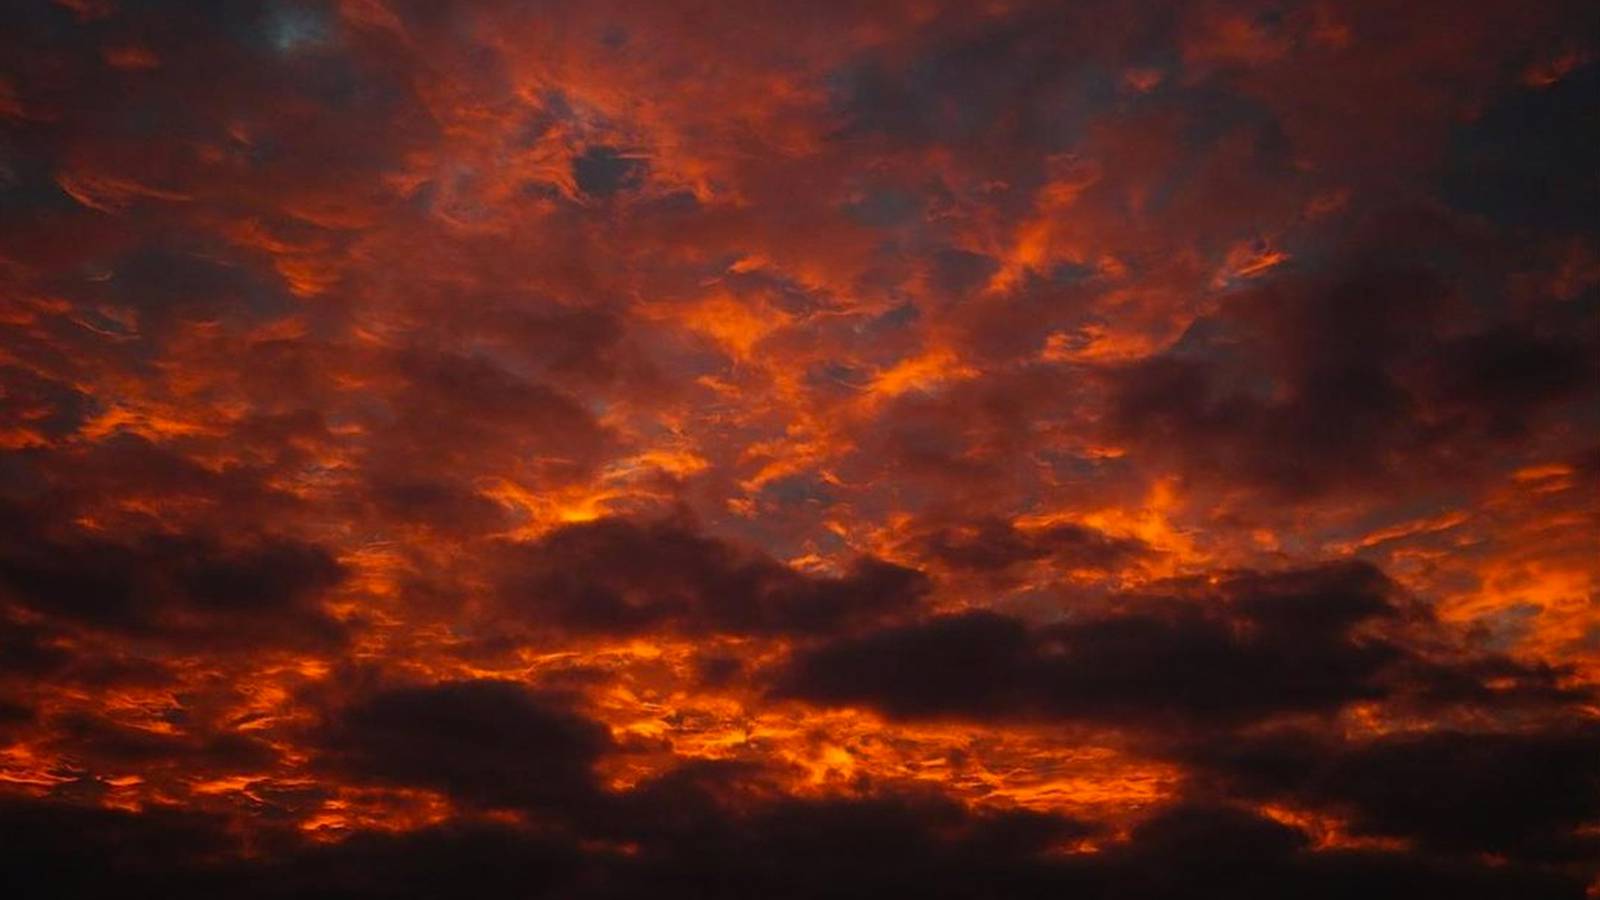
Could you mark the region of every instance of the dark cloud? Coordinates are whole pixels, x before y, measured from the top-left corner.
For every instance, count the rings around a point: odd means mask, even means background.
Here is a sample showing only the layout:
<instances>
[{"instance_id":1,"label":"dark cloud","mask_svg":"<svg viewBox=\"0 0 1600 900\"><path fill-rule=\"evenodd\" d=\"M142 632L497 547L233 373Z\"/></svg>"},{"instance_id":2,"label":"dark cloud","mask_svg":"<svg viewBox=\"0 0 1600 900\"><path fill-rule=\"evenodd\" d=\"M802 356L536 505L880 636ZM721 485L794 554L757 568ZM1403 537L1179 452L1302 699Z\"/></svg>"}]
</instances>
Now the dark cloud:
<instances>
[{"instance_id":1,"label":"dark cloud","mask_svg":"<svg viewBox=\"0 0 1600 900\"><path fill-rule=\"evenodd\" d=\"M180 772L237 772L256 773L269 769L278 759L278 754L267 742L246 733L234 732L207 733L205 729L189 731L159 731L120 724L92 714L74 713L52 721L52 740L84 771L124 771L130 768L154 769L170 767Z\"/></svg>"},{"instance_id":2,"label":"dark cloud","mask_svg":"<svg viewBox=\"0 0 1600 900\"><path fill-rule=\"evenodd\" d=\"M126 254L95 267L96 281L79 278L75 292L85 305L110 304L135 311L134 330L161 334L178 323L215 320L220 317L244 317L247 321L287 313L292 299L276 275L262 272L228 248L184 235L166 237L146 232L142 245Z\"/></svg>"},{"instance_id":3,"label":"dark cloud","mask_svg":"<svg viewBox=\"0 0 1600 900\"><path fill-rule=\"evenodd\" d=\"M974 293L991 279L1001 267L994 258L958 248L951 247L941 249L931 254L929 276L933 289L952 300L962 299Z\"/></svg>"},{"instance_id":4,"label":"dark cloud","mask_svg":"<svg viewBox=\"0 0 1600 900\"><path fill-rule=\"evenodd\" d=\"M1414 855L1349 850L1309 852L1307 835L1293 827L1236 807L1189 803L1161 811L1135 828L1129 845L1112 853L1105 896L1120 898L1168 898L1223 895L1231 898L1324 897L1437 895L1468 898L1527 897L1576 898L1583 888L1573 878L1531 867L1487 865L1478 861L1442 861Z\"/></svg>"},{"instance_id":5,"label":"dark cloud","mask_svg":"<svg viewBox=\"0 0 1600 900\"><path fill-rule=\"evenodd\" d=\"M520 375L490 357L413 348L396 355L394 372L402 382L390 397L387 413L379 423L384 439L376 443L369 466L384 479L403 481L411 471L439 469L452 474L480 474L473 467L494 469L536 463L547 477L569 478L594 468L607 446L607 433L586 407L564 392Z\"/></svg>"},{"instance_id":6,"label":"dark cloud","mask_svg":"<svg viewBox=\"0 0 1600 900\"><path fill-rule=\"evenodd\" d=\"M63 898L78 896L202 896L202 889L220 886L204 882L208 861L226 859L236 849L221 818L163 807L135 813L10 798L0 804L0 838L8 848L5 861L0 864L0 885L16 896Z\"/></svg>"},{"instance_id":7,"label":"dark cloud","mask_svg":"<svg viewBox=\"0 0 1600 900\"><path fill-rule=\"evenodd\" d=\"M1564 328L1559 308L1539 319L1498 310L1488 318L1467 300L1482 287L1454 281L1427 259L1471 253L1470 243L1454 237L1430 241L1398 232L1403 220L1373 228L1376 236L1325 269L1287 272L1224 302L1220 313L1197 321L1172 350L1124 368L1111 375L1111 430L1147 455L1203 479L1263 487L1280 495L1303 498L1339 489L1370 490L1403 485L1424 473L1434 481L1469 473L1481 461L1522 442L1534 425L1595 387L1593 327ZM1427 222L1412 222L1426 235Z\"/></svg>"},{"instance_id":8,"label":"dark cloud","mask_svg":"<svg viewBox=\"0 0 1600 900\"><path fill-rule=\"evenodd\" d=\"M897 143L958 145L985 140L1025 150L1052 151L1079 137L1092 111L1110 105L1115 87L1106 45L1116 43L1120 23L1109 9L1069 10L1024 10L1013 16L973 21L957 15L931 23L918 40L858 60L832 76L833 104L843 123L842 136L882 135ZM1093 42L1084 39L1091 20L1101 40Z\"/></svg>"},{"instance_id":9,"label":"dark cloud","mask_svg":"<svg viewBox=\"0 0 1600 900\"><path fill-rule=\"evenodd\" d=\"M319 646L335 645L343 639L344 628L322 610L321 595L342 581L346 570L321 546L292 539L257 537L225 543L212 536L155 534L119 539L70 531L56 538L42 532L44 522L24 516L10 521L5 549L0 551L0 589L8 599L34 612L95 629L226 645L281 642ZM248 634L235 630L248 624Z\"/></svg>"},{"instance_id":10,"label":"dark cloud","mask_svg":"<svg viewBox=\"0 0 1600 900\"><path fill-rule=\"evenodd\" d=\"M1385 347L1379 334L1368 350L1358 351L1355 335L1367 322L1381 321L1381 311L1365 316L1357 305L1342 312L1350 340L1337 343L1350 357L1335 356L1333 343L1312 345L1313 358L1297 363L1289 390L1277 400L1273 372L1260 373L1254 385L1247 380L1253 373L1230 374L1220 348L1212 358L1169 356L1138 363L1120 376L1116 385L1115 426L1121 434L1148 446L1168 448L1184 468L1209 474L1248 478L1297 494L1381 472L1379 453L1414 450L1408 425L1418 416L1415 402L1382 366ZM1421 291L1400 289L1391 294L1396 304L1421 305L1439 289L1412 280ZM1383 282L1376 289L1353 285L1346 293L1357 303L1384 295Z\"/></svg>"},{"instance_id":11,"label":"dark cloud","mask_svg":"<svg viewBox=\"0 0 1600 900\"><path fill-rule=\"evenodd\" d=\"M1588 162L1600 151L1600 118L1594 97L1600 90L1600 65L1589 62L1550 85L1526 85L1509 92L1469 123L1460 126L1453 141L1443 180L1445 199L1497 223L1558 233L1583 230L1593 233L1600 225L1600 183Z\"/></svg>"},{"instance_id":12,"label":"dark cloud","mask_svg":"<svg viewBox=\"0 0 1600 900\"><path fill-rule=\"evenodd\" d=\"M463 823L432 827L401 834L364 833L334 845L302 847L294 855L236 869L225 882L246 897L279 898L422 898L443 896L528 898L585 896L584 887L594 882L595 871L608 859L604 851L592 851L593 859L575 843L500 825Z\"/></svg>"},{"instance_id":13,"label":"dark cloud","mask_svg":"<svg viewBox=\"0 0 1600 900\"><path fill-rule=\"evenodd\" d=\"M1069 819L1021 811L975 813L934 794L886 794L855 799L809 800L757 795L740 797L736 771L698 767L643 786L631 797L634 833L642 851L621 861L604 896L781 897L872 897L905 892L934 897L1027 896L1071 883L1054 872L1045 854L1089 834L1092 829Z\"/></svg>"},{"instance_id":14,"label":"dark cloud","mask_svg":"<svg viewBox=\"0 0 1600 900\"><path fill-rule=\"evenodd\" d=\"M1442 662L1418 656L1402 643L1410 614L1397 605L1395 585L1369 565L1349 563L1271 574L1233 574L1182 599L1143 598L1106 613L1092 613L1057 624L1037 625L993 612L973 612L888 628L803 649L774 677L776 694L822 703L872 706L898 718L1021 719L1077 719L1124 726L1228 726L1295 713L1328 713L1360 700L1405 699L1421 703L1562 703L1579 697L1558 688L1560 673L1495 657L1453 656Z\"/></svg>"},{"instance_id":15,"label":"dark cloud","mask_svg":"<svg viewBox=\"0 0 1600 900\"><path fill-rule=\"evenodd\" d=\"M596 868L574 842L535 835L503 824L451 824L398 833L362 833L331 845L307 842L292 834L273 833L247 855L225 817L161 808L132 813L65 804L11 800L0 804L0 836L10 850L0 869L0 884L13 896L37 898L116 896L147 898L200 898L224 895L245 898L311 898L538 897L573 896L584 871Z\"/></svg>"},{"instance_id":16,"label":"dark cloud","mask_svg":"<svg viewBox=\"0 0 1600 900\"><path fill-rule=\"evenodd\" d=\"M1078 896L1098 900L1171 900L1192 896L1337 898L1362 895L1578 900L1584 884L1556 871L1369 851L1311 851L1308 836L1293 827L1235 808L1187 804L1161 810L1134 829L1129 840L1090 855L1051 852L1084 832L1068 820L1026 813L979 814L924 795L883 795L852 800L767 802L740 812L703 806L681 809L670 829L629 845L578 841L498 823L457 823L398 833L365 833L323 846L277 836L272 856L244 855L218 818L173 811L124 812L22 802L0 805L0 833L12 848L3 871L7 886L28 896L188 896L405 898L438 896L619 898L626 897L881 897L887 893L946 898Z\"/></svg>"},{"instance_id":17,"label":"dark cloud","mask_svg":"<svg viewBox=\"0 0 1600 900\"><path fill-rule=\"evenodd\" d=\"M604 384L623 374L629 365L638 363L627 358L624 345L628 323L616 312L600 309L579 307L529 310L527 296L502 295L483 299L473 307L463 326L482 330L483 337L535 366L555 383Z\"/></svg>"},{"instance_id":18,"label":"dark cloud","mask_svg":"<svg viewBox=\"0 0 1600 900\"><path fill-rule=\"evenodd\" d=\"M0 367L0 431L38 434L37 440L48 441L60 438L75 431L94 409L93 399L65 382L53 379L13 366Z\"/></svg>"},{"instance_id":19,"label":"dark cloud","mask_svg":"<svg viewBox=\"0 0 1600 900\"><path fill-rule=\"evenodd\" d=\"M504 508L465 485L439 480L409 479L398 475L377 477L367 490L369 498L382 516L393 521L424 524L461 533L475 530L494 531L509 525L509 516Z\"/></svg>"},{"instance_id":20,"label":"dark cloud","mask_svg":"<svg viewBox=\"0 0 1600 900\"><path fill-rule=\"evenodd\" d=\"M1441 345L1430 392L1456 421L1467 421L1493 440L1524 439L1541 411L1570 398L1581 396L1581 392L1594 386L1597 369L1593 357L1596 335L1594 330L1545 334L1514 326L1500 326Z\"/></svg>"},{"instance_id":21,"label":"dark cloud","mask_svg":"<svg viewBox=\"0 0 1600 900\"><path fill-rule=\"evenodd\" d=\"M625 155L613 147L596 146L575 157L572 164L573 177L580 191L588 195L601 198L609 197L624 189L635 186L642 180L646 167L643 160Z\"/></svg>"},{"instance_id":22,"label":"dark cloud","mask_svg":"<svg viewBox=\"0 0 1600 900\"><path fill-rule=\"evenodd\" d=\"M14 622L0 623L0 660L0 672L31 677L39 677L58 672L73 658L71 652L57 645L50 631L37 625Z\"/></svg>"},{"instance_id":23,"label":"dark cloud","mask_svg":"<svg viewBox=\"0 0 1600 900\"><path fill-rule=\"evenodd\" d=\"M1192 752L1190 760L1221 776L1232 792L1337 811L1347 817L1356 834L1410 839L1436 851L1461 854L1492 853L1525 860L1575 860L1593 857L1598 848L1594 836L1579 830L1600 815L1600 732L1591 726L1577 725L1515 732L1473 732L1448 729L1359 740L1312 734L1220 741Z\"/></svg>"},{"instance_id":24,"label":"dark cloud","mask_svg":"<svg viewBox=\"0 0 1600 900\"><path fill-rule=\"evenodd\" d=\"M763 555L704 534L684 520L637 521L613 518L563 527L531 544L506 547L497 587L503 606L531 623L585 631L628 634L654 628L675 629L690 633L819 634L868 623L912 609L929 585L921 573L872 558L860 559L840 577L821 577L804 574Z\"/></svg>"},{"instance_id":25,"label":"dark cloud","mask_svg":"<svg viewBox=\"0 0 1600 900\"><path fill-rule=\"evenodd\" d=\"M284 467L305 463L305 455L295 448L301 438L315 439L316 428L307 433L291 419L256 418L240 424L235 447L244 458L211 468L189 457L181 447L119 430L94 443L24 450L6 458L24 465L30 476L6 522L19 536L16 552L49 540L70 544L85 539L84 529L72 519L93 510L128 524L129 532L172 532L185 530L183 526L157 520L135 498L161 497L167 509L181 508L215 514L216 519L263 523L291 513L301 502L274 482ZM199 522L185 522L204 534L193 536L198 541L222 542L217 532L233 530L202 514ZM260 461L246 453L251 436L265 438ZM132 510L106 509L111 497L132 504Z\"/></svg>"},{"instance_id":26,"label":"dark cloud","mask_svg":"<svg viewBox=\"0 0 1600 900\"><path fill-rule=\"evenodd\" d=\"M597 802L600 793L591 767L612 744L607 729L569 710L562 698L541 694L509 681L475 680L381 690L333 711L319 738L327 766L356 778L440 790L467 805L486 808L573 809Z\"/></svg>"},{"instance_id":27,"label":"dark cloud","mask_svg":"<svg viewBox=\"0 0 1600 900\"><path fill-rule=\"evenodd\" d=\"M1034 529L1021 530L1005 518L991 517L974 521L931 525L914 539L918 548L942 564L953 569L986 572L1002 571L1023 563L1047 559L1064 568L1106 570L1118 567L1149 553L1148 548L1138 539L1113 537L1091 527L1069 523L1056 524Z\"/></svg>"},{"instance_id":28,"label":"dark cloud","mask_svg":"<svg viewBox=\"0 0 1600 900\"><path fill-rule=\"evenodd\" d=\"M905 717L950 716L963 718L1062 717L1129 723L1156 721L1236 722L1288 712L1329 711L1351 701L1383 696L1380 674L1401 655L1391 642L1354 633L1357 626L1399 615L1387 597L1393 587L1374 569L1350 565L1264 576L1239 576L1223 584L1208 603L1151 603L1122 612L1049 626L1031 626L1017 619L986 612L967 613L848 638L801 653L778 679L778 693L828 703L862 703Z\"/></svg>"},{"instance_id":29,"label":"dark cloud","mask_svg":"<svg viewBox=\"0 0 1600 900\"><path fill-rule=\"evenodd\" d=\"M1023 714L1028 671L1035 652L1027 626L1018 620L990 613L970 613L874 632L800 653L778 680L778 693L823 703L877 705L894 716L971 716L982 717Z\"/></svg>"}]
</instances>

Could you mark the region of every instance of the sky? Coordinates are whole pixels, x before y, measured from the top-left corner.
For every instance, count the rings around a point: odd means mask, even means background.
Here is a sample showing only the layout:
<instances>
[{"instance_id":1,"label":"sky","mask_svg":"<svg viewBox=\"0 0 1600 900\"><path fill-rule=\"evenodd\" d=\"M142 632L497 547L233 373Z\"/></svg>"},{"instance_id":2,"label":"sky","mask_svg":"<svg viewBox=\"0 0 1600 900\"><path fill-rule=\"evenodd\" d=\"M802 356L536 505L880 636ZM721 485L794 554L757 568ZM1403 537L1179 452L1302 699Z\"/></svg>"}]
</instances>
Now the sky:
<instances>
[{"instance_id":1,"label":"sky","mask_svg":"<svg viewBox=\"0 0 1600 900\"><path fill-rule=\"evenodd\" d=\"M0 883L12 897L1082 897L1600 898L1600 15L1582 0L561 1L543 0L0 0Z\"/></svg>"}]
</instances>

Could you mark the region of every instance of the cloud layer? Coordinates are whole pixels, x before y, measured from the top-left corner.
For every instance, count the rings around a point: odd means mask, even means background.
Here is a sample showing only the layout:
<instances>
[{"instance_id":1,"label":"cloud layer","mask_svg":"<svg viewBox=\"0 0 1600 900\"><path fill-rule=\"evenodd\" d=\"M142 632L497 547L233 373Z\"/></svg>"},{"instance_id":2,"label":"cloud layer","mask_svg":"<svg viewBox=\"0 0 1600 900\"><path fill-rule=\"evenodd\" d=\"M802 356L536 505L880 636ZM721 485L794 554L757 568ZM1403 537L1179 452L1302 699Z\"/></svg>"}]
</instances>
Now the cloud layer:
<instances>
[{"instance_id":1,"label":"cloud layer","mask_svg":"<svg viewBox=\"0 0 1600 900\"><path fill-rule=\"evenodd\" d=\"M0 751L0 880L20 896L884 896L1585 897L1600 891L1600 617L1594 593L1600 549L1600 226L1594 169L1600 36L1583 2L922 2L652 4L310 0L207 3L36 0L0 12Z\"/></svg>"}]
</instances>

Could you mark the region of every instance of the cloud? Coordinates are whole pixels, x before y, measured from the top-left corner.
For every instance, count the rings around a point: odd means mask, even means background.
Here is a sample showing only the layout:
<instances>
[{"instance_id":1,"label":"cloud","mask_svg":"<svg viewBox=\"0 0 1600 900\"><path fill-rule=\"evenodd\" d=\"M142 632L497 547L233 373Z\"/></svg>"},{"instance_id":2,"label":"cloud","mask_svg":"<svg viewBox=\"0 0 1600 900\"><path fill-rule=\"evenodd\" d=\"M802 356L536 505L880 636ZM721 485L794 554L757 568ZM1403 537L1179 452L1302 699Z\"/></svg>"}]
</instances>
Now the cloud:
<instances>
[{"instance_id":1,"label":"cloud","mask_svg":"<svg viewBox=\"0 0 1600 900\"><path fill-rule=\"evenodd\" d=\"M1121 864L1110 866L1109 897L1170 898L1207 894L1246 898L1279 896L1286 889L1305 897L1343 897L1367 894L1401 896L1416 892L1487 898L1514 895L1553 897L1575 896L1577 885L1559 875L1523 867L1494 868L1475 861L1431 860L1423 857L1354 850L1307 852L1307 835L1292 826L1234 807L1195 803L1164 810L1138 826L1127 849L1115 855Z\"/></svg>"},{"instance_id":2,"label":"cloud","mask_svg":"<svg viewBox=\"0 0 1600 900\"><path fill-rule=\"evenodd\" d=\"M1600 204L1599 187L1584 172L1584 161L1600 144L1600 133L1593 120L1591 96L1600 81L1600 67L1588 61L1550 85L1525 87L1500 97L1480 115L1457 129L1443 179L1444 198L1497 224L1555 232L1586 231L1593 234L1600 225L1594 211Z\"/></svg>"},{"instance_id":3,"label":"cloud","mask_svg":"<svg viewBox=\"0 0 1600 900\"><path fill-rule=\"evenodd\" d=\"M10 599L35 613L93 629L164 638L180 642L231 645L280 642L324 647L342 641L345 629L319 605L323 595L342 581L346 570L321 545L290 539L254 535L225 543L207 534L178 535L150 534L112 539L78 532L53 537L41 532L42 521L20 517L11 519L9 544L0 554L0 589ZM249 625L248 634L234 630Z\"/></svg>"},{"instance_id":4,"label":"cloud","mask_svg":"<svg viewBox=\"0 0 1600 900\"><path fill-rule=\"evenodd\" d=\"M1435 893L1468 898L1576 898L1583 884L1561 874L1515 865L1441 861L1370 851L1311 852L1304 832L1235 807L1194 804L1161 809L1134 829L1128 841L1094 854L1050 854L1053 843L1082 834L1071 823L1029 814L978 815L926 797L888 795L849 801L778 801L738 814L690 812L673 835L622 846L589 845L496 822L447 824L403 833L370 833L323 845L288 840L273 857L244 856L213 817L166 811L142 814L25 803L0 805L0 830L19 851L6 875L13 886L84 893L157 891L168 897L209 896L220 890L241 897L277 898L329 892L348 897L426 897L443 890L457 895L616 898L649 894L663 897L832 896L865 898L903 890L930 897L972 897L1003 891L1007 897L1180 898L1200 892L1235 897L1276 897L1286 888L1306 897Z\"/></svg>"},{"instance_id":5,"label":"cloud","mask_svg":"<svg viewBox=\"0 0 1600 900\"><path fill-rule=\"evenodd\" d=\"M572 165L574 179L580 191L594 197L605 198L636 184L642 177L646 167L641 160L620 154L615 147L596 146L574 158Z\"/></svg>"},{"instance_id":6,"label":"cloud","mask_svg":"<svg viewBox=\"0 0 1600 900\"><path fill-rule=\"evenodd\" d=\"M1189 758L1203 770L1217 774L1237 794L1338 810L1347 816L1355 834L1411 839L1432 850L1455 854L1491 853L1526 860L1578 860L1595 853L1595 839L1581 828L1600 815L1600 736L1591 725L1574 723L1512 731L1466 731L1447 729L1342 740L1335 735L1295 734L1218 741L1198 747Z\"/></svg>"},{"instance_id":7,"label":"cloud","mask_svg":"<svg viewBox=\"0 0 1600 900\"><path fill-rule=\"evenodd\" d=\"M388 0L41 0L0 14L0 841L0 883L37 896L521 896L1580 897L1596 885L1594 495L1600 484L1594 102L1600 39L1584 2L923 2L649 4Z\"/></svg>"},{"instance_id":8,"label":"cloud","mask_svg":"<svg viewBox=\"0 0 1600 900\"><path fill-rule=\"evenodd\" d=\"M948 615L801 648L773 678L775 695L826 704L872 706L893 717L974 720L1076 720L1134 729L1236 726L1292 714L1330 714L1356 702L1392 699L1484 701L1569 698L1556 686L1559 673L1525 668L1505 659L1453 658L1446 662L1423 658L1403 643L1407 614L1397 602L1395 585L1370 565L1348 563L1266 574L1230 573L1182 598L1137 598L1105 613L1088 613L1054 624L1035 624L989 611ZM1498 677L1500 691L1485 686Z\"/></svg>"},{"instance_id":9,"label":"cloud","mask_svg":"<svg viewBox=\"0 0 1600 900\"><path fill-rule=\"evenodd\" d=\"M1148 554L1150 549L1137 539L1113 537L1091 527L1070 523L1055 524L1033 529L1020 529L1004 518L988 517L973 522L931 523L913 540L919 549L938 562L953 569L986 572L1003 571L1025 563L1047 560L1065 569L1112 570Z\"/></svg>"},{"instance_id":10,"label":"cloud","mask_svg":"<svg viewBox=\"0 0 1600 900\"><path fill-rule=\"evenodd\" d=\"M699 532L688 522L672 519L638 521L614 518L562 527L534 542L501 548L496 591L503 609L532 625L550 624L580 632L632 634L660 628L684 633L821 634L865 624L912 609L927 589L927 578L915 570L864 557L838 576L811 576L757 553Z\"/></svg>"},{"instance_id":11,"label":"cloud","mask_svg":"<svg viewBox=\"0 0 1600 900\"><path fill-rule=\"evenodd\" d=\"M560 697L541 694L509 681L482 679L384 689L357 698L333 712L318 737L324 765L353 778L441 790L465 805L486 808L575 810L596 802L600 792L591 767L613 745L607 729L569 710Z\"/></svg>"},{"instance_id":12,"label":"cloud","mask_svg":"<svg viewBox=\"0 0 1600 900\"><path fill-rule=\"evenodd\" d=\"M1535 317L1500 309L1486 317L1468 303L1473 287L1422 260L1472 252L1460 237L1440 236L1437 223L1405 217L1374 226L1337 260L1315 270L1284 272L1223 301L1218 312L1197 320L1173 349L1108 372L1111 435L1199 480L1259 488L1280 497L1305 499L1337 491L1379 491L1424 475L1439 485L1468 477L1486 461L1526 444L1536 425L1595 388L1593 329L1562 330L1557 310Z\"/></svg>"}]
</instances>

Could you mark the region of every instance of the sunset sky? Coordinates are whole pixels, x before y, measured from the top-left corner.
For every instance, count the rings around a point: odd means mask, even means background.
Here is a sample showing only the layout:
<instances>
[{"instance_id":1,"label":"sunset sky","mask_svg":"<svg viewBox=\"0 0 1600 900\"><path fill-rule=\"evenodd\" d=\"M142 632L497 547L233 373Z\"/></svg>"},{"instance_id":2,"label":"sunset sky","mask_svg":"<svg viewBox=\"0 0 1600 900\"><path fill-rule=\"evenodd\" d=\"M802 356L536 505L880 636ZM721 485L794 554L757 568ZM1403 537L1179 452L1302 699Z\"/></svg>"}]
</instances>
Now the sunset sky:
<instances>
[{"instance_id":1,"label":"sunset sky","mask_svg":"<svg viewBox=\"0 0 1600 900\"><path fill-rule=\"evenodd\" d=\"M8 897L533 897L1600 898L1600 13L1590 0L1084 0L1080 1L0 0L0 893Z\"/></svg>"}]
</instances>

